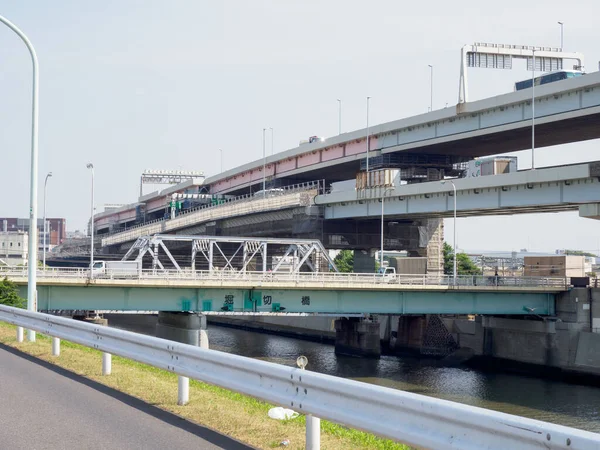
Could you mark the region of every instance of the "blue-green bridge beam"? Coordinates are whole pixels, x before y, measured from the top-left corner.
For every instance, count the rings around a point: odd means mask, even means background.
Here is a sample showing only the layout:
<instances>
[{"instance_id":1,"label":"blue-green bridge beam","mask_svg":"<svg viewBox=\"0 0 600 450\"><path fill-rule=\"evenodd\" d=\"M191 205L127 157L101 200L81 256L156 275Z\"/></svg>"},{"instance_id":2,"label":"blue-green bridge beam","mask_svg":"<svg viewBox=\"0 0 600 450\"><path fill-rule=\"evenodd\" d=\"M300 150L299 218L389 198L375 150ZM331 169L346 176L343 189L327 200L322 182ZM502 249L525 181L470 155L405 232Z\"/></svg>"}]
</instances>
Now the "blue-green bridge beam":
<instances>
[{"instance_id":1,"label":"blue-green bridge beam","mask_svg":"<svg viewBox=\"0 0 600 450\"><path fill-rule=\"evenodd\" d=\"M521 315L533 313L537 315L555 315L555 292L525 291L490 289L467 290L463 289L379 289L368 290L362 289L332 290L312 288L239 288L217 287L210 288L131 286L113 286L79 283L71 285L38 285L38 310L110 310L139 311L144 310L214 312L224 311L245 312L273 312L342 314L362 313L385 314L484 314ZM25 293L26 284L19 287Z\"/></svg>"}]
</instances>

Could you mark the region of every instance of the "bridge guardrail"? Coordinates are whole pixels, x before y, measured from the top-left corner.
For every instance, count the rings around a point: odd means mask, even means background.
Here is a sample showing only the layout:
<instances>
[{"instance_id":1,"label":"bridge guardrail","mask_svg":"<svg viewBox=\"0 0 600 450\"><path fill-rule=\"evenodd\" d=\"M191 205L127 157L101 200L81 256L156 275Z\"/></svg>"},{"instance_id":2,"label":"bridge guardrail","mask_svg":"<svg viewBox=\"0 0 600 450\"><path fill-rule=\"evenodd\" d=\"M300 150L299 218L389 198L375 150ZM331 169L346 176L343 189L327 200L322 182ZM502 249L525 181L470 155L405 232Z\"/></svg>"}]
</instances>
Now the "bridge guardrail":
<instances>
[{"instance_id":1,"label":"bridge guardrail","mask_svg":"<svg viewBox=\"0 0 600 450\"><path fill-rule=\"evenodd\" d=\"M140 272L136 272L114 269L100 275L94 275L98 279L178 280L191 280L220 282L233 281L243 281L267 284L284 282L291 283L318 283L325 287L328 283L351 285L387 285L410 286L446 286L450 288L481 287L543 287L568 289L570 285L569 278L555 277L517 277L466 275L460 275L455 279L449 275L415 275L411 274L387 275L364 273L306 272L295 273L245 272L226 270L200 271L182 270L144 269ZM78 279L89 279L89 269L75 268L52 269L38 270L38 280L63 278ZM0 268L0 277L27 278L27 267Z\"/></svg>"},{"instance_id":2,"label":"bridge guardrail","mask_svg":"<svg viewBox=\"0 0 600 450\"><path fill-rule=\"evenodd\" d=\"M449 449L453 448L486 449L598 449L600 445L600 434L589 432L402 391L211 350L130 332L0 305L0 320L53 337L52 354L60 354L60 338L103 352L103 374L110 375L110 356L114 354L178 374L179 399L189 401L189 377L295 410L307 416L307 449L319 449L319 430L315 430L312 415L421 448ZM22 329L17 329L18 337L22 339Z\"/></svg>"},{"instance_id":3,"label":"bridge guardrail","mask_svg":"<svg viewBox=\"0 0 600 450\"><path fill-rule=\"evenodd\" d=\"M144 234L155 234L161 232L163 227L169 230L169 226L165 226L168 222L176 219L196 212L210 210L217 210L224 207L242 203L247 203L256 200L263 200L265 197L259 196L252 194L244 194L231 199L227 199L220 203L213 205L204 205L182 211L175 219L167 218L160 218L138 224L128 228L101 235L102 239L106 239L116 235L124 235L122 233L134 232L140 228L155 225L150 229L158 231L152 231ZM300 192L313 189L320 191L324 189L325 184L324 180L316 180L282 187L281 189L284 195ZM277 196L273 197L267 194L265 198L277 198Z\"/></svg>"}]
</instances>

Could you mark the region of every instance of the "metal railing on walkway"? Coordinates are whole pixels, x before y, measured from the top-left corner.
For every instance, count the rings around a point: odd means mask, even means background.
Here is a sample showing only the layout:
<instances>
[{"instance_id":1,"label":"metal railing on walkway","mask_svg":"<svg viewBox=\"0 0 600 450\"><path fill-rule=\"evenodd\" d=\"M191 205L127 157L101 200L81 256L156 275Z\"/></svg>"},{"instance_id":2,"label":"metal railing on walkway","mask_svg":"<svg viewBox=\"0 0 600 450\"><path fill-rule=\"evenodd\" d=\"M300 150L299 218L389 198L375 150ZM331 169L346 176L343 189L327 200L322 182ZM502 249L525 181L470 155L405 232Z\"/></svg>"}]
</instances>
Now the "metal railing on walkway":
<instances>
[{"instance_id":1,"label":"metal railing on walkway","mask_svg":"<svg viewBox=\"0 0 600 450\"><path fill-rule=\"evenodd\" d=\"M189 402L189 377L306 414L306 449L314 450L320 449L320 418L365 431L419 448L442 449L570 449L591 450L600 448L600 434L580 430L402 391L285 366L120 330L0 305L0 320L17 326L17 341L23 341L23 327L52 337L52 353L57 357L60 353L60 338L102 351L102 375L111 375L111 354L114 354L178 374L178 403L183 405Z\"/></svg>"},{"instance_id":2,"label":"metal railing on walkway","mask_svg":"<svg viewBox=\"0 0 600 450\"><path fill-rule=\"evenodd\" d=\"M231 208L237 205L239 210L239 215L256 212L249 204L258 204L270 206L277 208L293 206L293 203L286 202L285 198L292 194L315 189L319 194L324 188L325 184L324 180L317 180L274 189L266 192L262 195L247 194L224 200L218 204L204 205L182 211L174 218L162 218L141 223L123 230L119 230L112 233L101 235L103 246L132 240L142 235L152 235L198 222L198 218L189 216L199 212L215 212L227 207ZM249 208L239 208L243 204L248 204ZM205 214L208 221L210 214Z\"/></svg>"},{"instance_id":3,"label":"metal railing on walkway","mask_svg":"<svg viewBox=\"0 0 600 450\"><path fill-rule=\"evenodd\" d=\"M470 275L460 275L455 279L449 275L414 275L410 274L386 275L375 273L345 273L325 272L275 273L223 270L206 271L147 269L136 271L112 269L101 273L94 273L94 279L120 279L180 281L224 282L233 281L262 283L263 285L273 283L319 284L323 287L345 285L349 286L370 285L425 286L444 286L457 289L482 287L515 288L543 287L567 290L570 286L570 279L562 277L513 277ZM89 269L77 268L53 268L44 270L40 269L37 275L39 281L62 279L89 279ZM0 277L17 278L22 279L27 277L27 267L16 267L14 268L0 268Z\"/></svg>"}]
</instances>

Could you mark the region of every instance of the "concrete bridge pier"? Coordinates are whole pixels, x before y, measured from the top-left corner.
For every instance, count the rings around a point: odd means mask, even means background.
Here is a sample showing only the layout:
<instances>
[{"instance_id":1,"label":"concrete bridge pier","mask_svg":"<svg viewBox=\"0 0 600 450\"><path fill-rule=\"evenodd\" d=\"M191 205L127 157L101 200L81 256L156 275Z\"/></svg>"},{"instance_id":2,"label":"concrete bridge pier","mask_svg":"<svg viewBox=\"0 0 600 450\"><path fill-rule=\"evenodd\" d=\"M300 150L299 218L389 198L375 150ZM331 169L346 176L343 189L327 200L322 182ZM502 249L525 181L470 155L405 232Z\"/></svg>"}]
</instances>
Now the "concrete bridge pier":
<instances>
[{"instance_id":1,"label":"concrete bridge pier","mask_svg":"<svg viewBox=\"0 0 600 450\"><path fill-rule=\"evenodd\" d=\"M335 342L335 353L342 355L357 356L375 358L379 358L381 354L380 331L380 326L379 322L362 318L353 317L349 318L342 318L335 320L335 329L336 333Z\"/></svg>"},{"instance_id":2,"label":"concrete bridge pier","mask_svg":"<svg viewBox=\"0 0 600 450\"><path fill-rule=\"evenodd\" d=\"M161 338L209 349L207 331L206 316L187 312L179 312L159 311L156 327L156 336Z\"/></svg>"}]
</instances>

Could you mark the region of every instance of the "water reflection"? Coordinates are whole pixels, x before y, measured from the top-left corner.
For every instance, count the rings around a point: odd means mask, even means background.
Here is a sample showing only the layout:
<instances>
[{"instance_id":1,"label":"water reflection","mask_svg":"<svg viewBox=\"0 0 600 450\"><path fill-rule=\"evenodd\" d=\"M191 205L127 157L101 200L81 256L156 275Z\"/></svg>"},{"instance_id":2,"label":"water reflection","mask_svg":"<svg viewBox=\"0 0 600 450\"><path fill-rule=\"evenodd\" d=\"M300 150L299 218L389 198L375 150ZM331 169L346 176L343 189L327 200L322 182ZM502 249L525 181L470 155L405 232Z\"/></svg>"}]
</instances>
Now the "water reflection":
<instances>
[{"instance_id":1,"label":"water reflection","mask_svg":"<svg viewBox=\"0 0 600 450\"><path fill-rule=\"evenodd\" d=\"M210 345L212 349L295 367L298 355L305 355L309 362L307 370L333 375L481 407L593 431L600 432L600 387L582 386L518 375L498 373L490 373L464 368L441 367L436 361L385 356L378 360L355 358L335 355L333 346L319 343L210 325L208 331ZM154 325L150 323L118 323L109 319L110 325L147 334L154 334Z\"/></svg>"}]
</instances>

